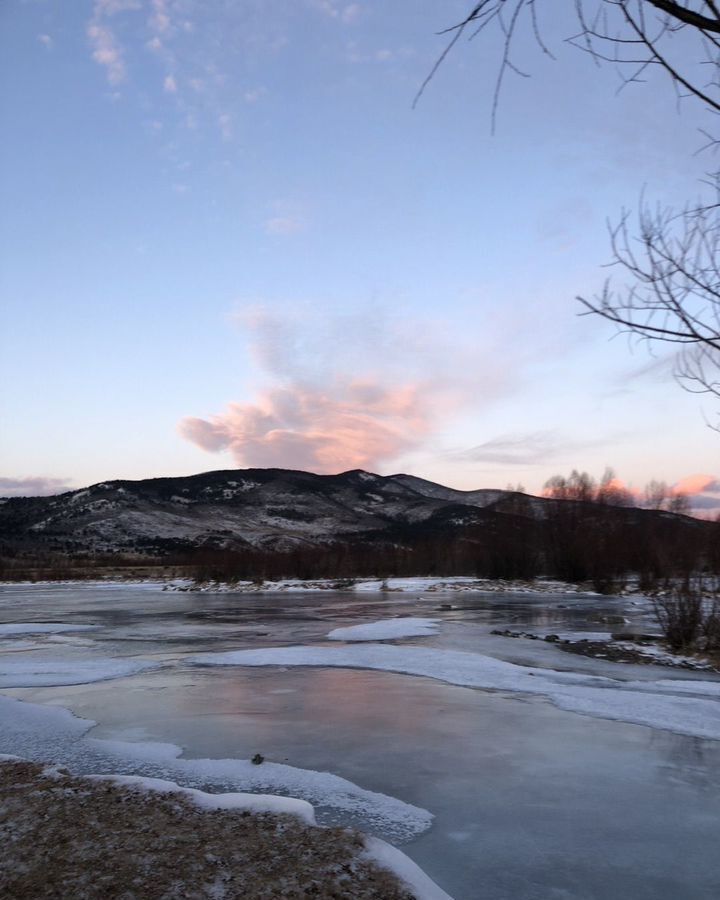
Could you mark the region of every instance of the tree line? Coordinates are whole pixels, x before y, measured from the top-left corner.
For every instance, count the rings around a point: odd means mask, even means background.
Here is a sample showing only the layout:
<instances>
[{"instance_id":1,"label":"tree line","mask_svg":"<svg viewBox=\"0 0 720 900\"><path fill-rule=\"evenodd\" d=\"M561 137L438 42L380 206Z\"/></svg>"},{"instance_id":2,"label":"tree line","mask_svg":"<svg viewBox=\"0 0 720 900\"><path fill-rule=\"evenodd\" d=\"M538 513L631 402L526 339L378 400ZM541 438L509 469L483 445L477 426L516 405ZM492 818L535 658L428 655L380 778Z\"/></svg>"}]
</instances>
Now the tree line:
<instances>
[{"instance_id":1,"label":"tree line","mask_svg":"<svg viewBox=\"0 0 720 900\"><path fill-rule=\"evenodd\" d=\"M626 507L638 506L649 509L660 510L687 515L690 511L690 503L688 495L684 492L675 490L664 481L652 480L646 484L643 490L634 493L621 483L612 468L607 468L602 476L598 481L586 472L580 472L574 469L568 477L557 475L553 476L544 483L543 495L555 499L597 503L603 505Z\"/></svg>"}]
</instances>

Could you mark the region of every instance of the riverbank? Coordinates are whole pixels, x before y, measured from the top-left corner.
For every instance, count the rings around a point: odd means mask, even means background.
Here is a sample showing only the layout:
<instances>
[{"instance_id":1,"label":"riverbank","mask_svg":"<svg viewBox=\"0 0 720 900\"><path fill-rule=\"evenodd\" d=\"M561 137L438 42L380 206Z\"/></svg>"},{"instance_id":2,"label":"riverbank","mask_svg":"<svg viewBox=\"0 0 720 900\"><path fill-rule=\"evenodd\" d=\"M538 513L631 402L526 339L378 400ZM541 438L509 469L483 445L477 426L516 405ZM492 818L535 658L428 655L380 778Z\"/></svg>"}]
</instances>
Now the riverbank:
<instances>
[{"instance_id":1,"label":"riverbank","mask_svg":"<svg viewBox=\"0 0 720 900\"><path fill-rule=\"evenodd\" d=\"M241 794L210 794L182 789L171 783L135 778L75 777L63 769L6 757L0 764L0 895L9 898L81 897L88 898L211 898L257 900L315 897L319 900L450 900L409 859L389 845L349 828L315 826L311 804L286 798Z\"/></svg>"}]
</instances>

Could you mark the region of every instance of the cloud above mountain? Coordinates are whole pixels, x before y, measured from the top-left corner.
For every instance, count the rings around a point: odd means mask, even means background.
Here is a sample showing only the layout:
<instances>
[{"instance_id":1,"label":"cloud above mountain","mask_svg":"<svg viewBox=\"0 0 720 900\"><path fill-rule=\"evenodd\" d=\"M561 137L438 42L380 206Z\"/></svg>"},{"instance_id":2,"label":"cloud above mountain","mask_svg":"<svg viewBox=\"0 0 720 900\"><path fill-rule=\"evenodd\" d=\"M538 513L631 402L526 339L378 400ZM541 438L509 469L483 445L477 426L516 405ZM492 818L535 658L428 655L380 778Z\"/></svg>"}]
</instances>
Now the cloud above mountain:
<instances>
[{"instance_id":1,"label":"cloud above mountain","mask_svg":"<svg viewBox=\"0 0 720 900\"><path fill-rule=\"evenodd\" d=\"M471 365L462 346L456 340L452 350L443 337L442 328L416 319L411 327L403 317L374 310L340 315L318 310L286 312L256 306L238 317L250 340L250 349L264 381L253 400L230 403L224 412L204 418L185 416L177 425L181 435L208 452L229 451L239 465L288 467L328 474L354 468L381 469L383 463L413 449L438 430L452 413L471 404L487 403L511 389L515 376L511 363Z\"/></svg>"},{"instance_id":2,"label":"cloud above mountain","mask_svg":"<svg viewBox=\"0 0 720 900\"><path fill-rule=\"evenodd\" d=\"M267 391L252 403L232 403L223 414L204 419L187 417L178 425L182 435L208 451L230 450L237 462L250 466L289 467L327 473L357 468L374 469L383 461L413 447L429 431L432 416L419 385L409 384L394 388L366 382L337 380L325 389L299 384Z\"/></svg>"}]
</instances>

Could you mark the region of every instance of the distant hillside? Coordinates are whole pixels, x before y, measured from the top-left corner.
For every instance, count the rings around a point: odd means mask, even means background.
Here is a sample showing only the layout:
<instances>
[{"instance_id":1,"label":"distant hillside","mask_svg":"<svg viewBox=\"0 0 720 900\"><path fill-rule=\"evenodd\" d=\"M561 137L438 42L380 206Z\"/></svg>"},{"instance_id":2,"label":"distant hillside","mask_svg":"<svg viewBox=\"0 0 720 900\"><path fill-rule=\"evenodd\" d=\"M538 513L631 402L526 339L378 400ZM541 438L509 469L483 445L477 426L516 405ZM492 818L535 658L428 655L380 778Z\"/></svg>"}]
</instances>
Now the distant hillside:
<instances>
[{"instance_id":1,"label":"distant hillside","mask_svg":"<svg viewBox=\"0 0 720 900\"><path fill-rule=\"evenodd\" d=\"M409 475L381 476L358 469L333 476L281 469L243 469L212 472L185 477L103 482L84 489L49 497L11 498L0 503L0 556L4 561L114 557L197 559L199 554L241 554L248 560L267 559L269 554L298 560L344 558L343 569L371 568L382 556L388 569L414 568L415 573L433 566L448 573L481 569L558 571L562 554L583 558L577 569L590 571L593 558L613 553L619 564L665 568L668 558L682 554L697 561L711 556L718 529L715 525L661 512L546 499L503 490L460 491Z\"/></svg>"},{"instance_id":2,"label":"distant hillside","mask_svg":"<svg viewBox=\"0 0 720 900\"><path fill-rule=\"evenodd\" d=\"M18 548L39 546L70 552L81 550L100 553L136 550L163 552L177 547L256 548L287 549L300 545L334 542L339 538L381 532L397 525L410 525L434 520L445 524L451 512L457 525L478 520L477 509L490 507L510 494L502 491L458 491L405 475L384 477L358 470L332 476L280 469L249 469L210 472L187 477L105 482L80 490L49 497L7 499L0 507L0 541Z\"/></svg>"}]
</instances>

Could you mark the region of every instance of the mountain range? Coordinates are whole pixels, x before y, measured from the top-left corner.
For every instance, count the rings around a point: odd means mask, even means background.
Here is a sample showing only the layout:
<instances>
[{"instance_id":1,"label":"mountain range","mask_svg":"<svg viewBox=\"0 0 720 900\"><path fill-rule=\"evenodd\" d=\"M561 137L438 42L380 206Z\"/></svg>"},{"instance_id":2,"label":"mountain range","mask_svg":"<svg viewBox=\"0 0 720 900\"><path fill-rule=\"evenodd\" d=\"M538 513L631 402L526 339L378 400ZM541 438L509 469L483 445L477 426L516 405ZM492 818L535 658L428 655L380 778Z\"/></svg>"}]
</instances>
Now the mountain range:
<instances>
[{"instance_id":1,"label":"mountain range","mask_svg":"<svg viewBox=\"0 0 720 900\"><path fill-rule=\"evenodd\" d=\"M460 491L414 476L402 474L383 476L356 469L333 476L283 469L240 469L216 471L190 476L102 482L83 489L47 497L11 498L0 501L0 549L5 555L59 552L67 555L88 554L138 553L160 556L192 549L288 551L299 548L325 546L341 542L414 542L474 531L480 526L493 531L499 522L515 522L522 531L539 528L562 507L574 506L583 520L597 515L597 505L554 500L503 490L487 489ZM697 521L649 510L613 508L602 513L628 525L646 523L653 519L682 520L685 531L699 527Z\"/></svg>"},{"instance_id":2,"label":"mountain range","mask_svg":"<svg viewBox=\"0 0 720 900\"><path fill-rule=\"evenodd\" d=\"M491 511L499 512L524 496L498 490L459 491L410 475L381 476L358 469L333 476L281 469L220 470L184 477L105 481L80 490L47 497L10 498L0 502L0 542L5 548L28 549L34 547L71 553L81 551L96 553L139 551L159 553L190 547L288 549L302 545L331 543L341 538L381 535L398 527L425 526L423 530L466 525L482 520ZM546 500L527 497L528 510L539 515Z\"/></svg>"}]
</instances>

